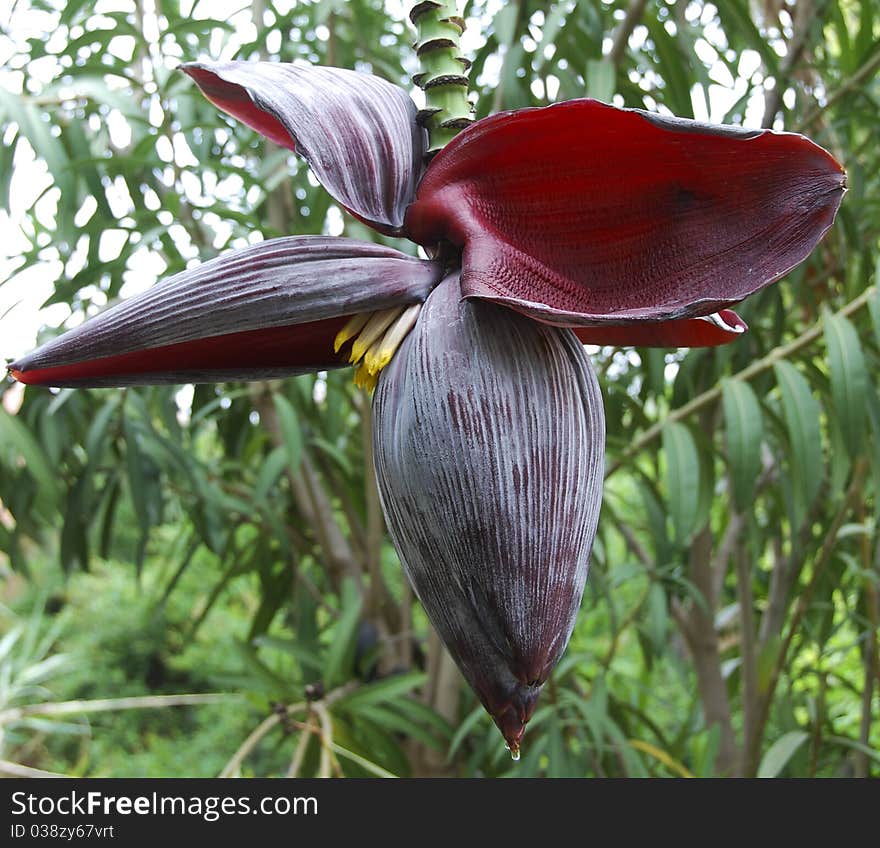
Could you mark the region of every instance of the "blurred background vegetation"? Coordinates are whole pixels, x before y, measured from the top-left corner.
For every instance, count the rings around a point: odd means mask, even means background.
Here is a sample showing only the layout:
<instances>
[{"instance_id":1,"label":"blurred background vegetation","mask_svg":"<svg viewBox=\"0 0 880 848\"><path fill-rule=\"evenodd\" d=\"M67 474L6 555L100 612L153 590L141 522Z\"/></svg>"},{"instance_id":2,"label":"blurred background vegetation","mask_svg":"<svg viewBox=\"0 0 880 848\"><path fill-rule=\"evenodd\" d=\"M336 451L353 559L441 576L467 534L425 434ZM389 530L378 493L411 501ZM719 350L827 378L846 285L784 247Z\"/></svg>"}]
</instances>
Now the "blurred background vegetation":
<instances>
[{"instance_id":1,"label":"blurred background vegetation","mask_svg":"<svg viewBox=\"0 0 880 848\"><path fill-rule=\"evenodd\" d=\"M265 384L53 392L0 383L0 772L128 776L451 774L467 776L880 775L880 657L878 653L880 454L878 243L880 3L875 0L625 0L469 2L466 9L476 115L581 96L720 122L802 131L832 151L848 170L850 187L835 227L805 265L742 306L751 332L723 350L595 350L608 418L608 482L590 579L574 638L526 732L522 761L513 764L493 726L442 651L404 581L383 527L369 456L369 396L354 387L348 371ZM174 67L196 57L301 60L372 71L408 88L415 64L404 4L370 0L203 2L199 0L17 0L0 11L0 203L9 308L0 317L3 353L28 312L17 301L51 281L41 337L47 339L118 297L228 248L283 234L326 232L378 239L331 203L302 162L220 115Z\"/></svg>"}]
</instances>

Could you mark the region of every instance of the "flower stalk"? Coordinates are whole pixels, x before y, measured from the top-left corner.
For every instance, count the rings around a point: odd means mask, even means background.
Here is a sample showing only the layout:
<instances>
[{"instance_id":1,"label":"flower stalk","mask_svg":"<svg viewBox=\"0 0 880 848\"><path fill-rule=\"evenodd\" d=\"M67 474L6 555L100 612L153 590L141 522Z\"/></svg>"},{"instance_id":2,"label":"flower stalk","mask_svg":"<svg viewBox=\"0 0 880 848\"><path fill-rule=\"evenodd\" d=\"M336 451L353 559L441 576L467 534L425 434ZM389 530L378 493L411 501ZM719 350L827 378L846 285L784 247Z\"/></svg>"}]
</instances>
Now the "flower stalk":
<instances>
[{"instance_id":1,"label":"flower stalk","mask_svg":"<svg viewBox=\"0 0 880 848\"><path fill-rule=\"evenodd\" d=\"M471 105L468 99L468 72L471 62L461 54L460 37L465 28L465 21L458 13L456 0L426 0L415 4L410 13L410 19L418 31L418 37L414 46L420 63L420 70L413 78L413 82L425 91L426 105L418 114L418 122L427 129L430 139L425 158L427 162L461 131L473 122Z\"/></svg>"}]
</instances>

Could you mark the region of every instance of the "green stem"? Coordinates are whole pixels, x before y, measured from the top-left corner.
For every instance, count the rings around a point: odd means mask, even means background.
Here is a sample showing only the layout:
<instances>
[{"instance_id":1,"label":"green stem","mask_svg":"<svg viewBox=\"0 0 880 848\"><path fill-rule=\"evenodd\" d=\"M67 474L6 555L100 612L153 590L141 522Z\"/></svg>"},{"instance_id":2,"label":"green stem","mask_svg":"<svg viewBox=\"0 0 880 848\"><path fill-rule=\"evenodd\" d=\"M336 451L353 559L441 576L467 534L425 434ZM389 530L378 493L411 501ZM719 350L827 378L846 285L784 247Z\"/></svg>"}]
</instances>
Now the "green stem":
<instances>
[{"instance_id":1,"label":"green stem","mask_svg":"<svg viewBox=\"0 0 880 848\"><path fill-rule=\"evenodd\" d=\"M467 72L471 63L461 55L460 38L465 26L464 20L459 16L456 0L424 0L413 5L409 17L419 33L415 48L420 61L420 70L412 80L425 91L426 103L418 118L429 134L429 145L426 158L432 157L461 131L472 123L471 106L468 100L468 83Z\"/></svg>"},{"instance_id":2,"label":"green stem","mask_svg":"<svg viewBox=\"0 0 880 848\"><path fill-rule=\"evenodd\" d=\"M662 434L664 425L669 422L682 420L717 400L721 395L721 384L719 383L684 405L673 410L661 421L648 428L623 451L621 457L609 466L605 474L606 480L632 459L651 442ZM755 361L729 379L747 381L772 367L774 363L787 357L821 337L824 329L824 322L820 320L792 341L774 348L763 358ZM835 315L847 317L865 305L875 295L876 287L872 285L838 311Z\"/></svg>"}]
</instances>

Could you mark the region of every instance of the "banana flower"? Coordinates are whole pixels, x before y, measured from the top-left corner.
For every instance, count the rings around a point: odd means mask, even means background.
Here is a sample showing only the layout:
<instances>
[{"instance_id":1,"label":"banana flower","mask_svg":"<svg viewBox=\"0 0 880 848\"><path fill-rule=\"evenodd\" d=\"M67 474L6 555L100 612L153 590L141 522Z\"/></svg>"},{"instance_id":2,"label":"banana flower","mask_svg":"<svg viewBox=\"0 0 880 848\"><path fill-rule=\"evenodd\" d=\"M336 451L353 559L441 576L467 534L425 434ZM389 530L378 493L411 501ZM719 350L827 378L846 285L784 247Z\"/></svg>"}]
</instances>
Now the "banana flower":
<instances>
[{"instance_id":1,"label":"banana flower","mask_svg":"<svg viewBox=\"0 0 880 848\"><path fill-rule=\"evenodd\" d=\"M174 276L85 322L8 366L23 383L57 386L102 386L263 379L356 365L356 381L372 389L377 483L390 534L414 590L460 669L516 753L542 686L566 647L581 602L601 503L605 431L601 392L582 343L681 346L717 345L737 338L747 327L729 307L770 284L806 258L831 225L845 189L845 172L829 153L801 135L699 123L581 99L493 115L464 130L425 165L427 138L407 92L373 75L332 68L264 62L199 63L182 67L216 106L305 159L322 185L347 211L382 234L409 239L427 249L423 260L374 243L315 235L277 238L234 251Z\"/></svg>"}]
</instances>

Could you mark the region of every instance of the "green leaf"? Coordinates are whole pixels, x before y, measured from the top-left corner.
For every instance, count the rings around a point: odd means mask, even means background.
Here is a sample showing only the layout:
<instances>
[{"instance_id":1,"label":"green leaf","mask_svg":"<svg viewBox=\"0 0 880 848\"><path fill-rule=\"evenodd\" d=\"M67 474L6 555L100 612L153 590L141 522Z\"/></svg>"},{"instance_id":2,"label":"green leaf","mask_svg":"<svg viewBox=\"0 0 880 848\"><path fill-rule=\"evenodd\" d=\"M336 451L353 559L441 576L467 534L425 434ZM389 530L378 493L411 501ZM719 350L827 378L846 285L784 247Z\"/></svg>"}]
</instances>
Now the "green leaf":
<instances>
[{"instance_id":1,"label":"green leaf","mask_svg":"<svg viewBox=\"0 0 880 848\"><path fill-rule=\"evenodd\" d=\"M836 416L829 419L829 442L828 461L829 495L833 498L837 498L843 495L849 477L852 464L849 451L844 437L840 420Z\"/></svg>"},{"instance_id":2,"label":"green leaf","mask_svg":"<svg viewBox=\"0 0 880 848\"><path fill-rule=\"evenodd\" d=\"M808 734L803 731L791 731L779 738L767 751L762 759L757 772L757 778L770 778L778 776L793 755L808 738Z\"/></svg>"},{"instance_id":3,"label":"green leaf","mask_svg":"<svg viewBox=\"0 0 880 848\"><path fill-rule=\"evenodd\" d=\"M126 417L124 424L124 431L126 442L126 459L129 487L136 519L143 538L150 530L149 511L147 501L147 490L143 468L143 455L140 448L138 434L132 421Z\"/></svg>"},{"instance_id":4,"label":"green leaf","mask_svg":"<svg viewBox=\"0 0 880 848\"><path fill-rule=\"evenodd\" d=\"M87 0L67 0L61 8L60 21L68 25L72 23L82 8L86 4Z\"/></svg>"},{"instance_id":5,"label":"green leaf","mask_svg":"<svg viewBox=\"0 0 880 848\"><path fill-rule=\"evenodd\" d=\"M772 679L774 669L778 660L782 645L781 637L776 635L767 639L760 649L757 664L757 676L759 693L768 693Z\"/></svg>"},{"instance_id":6,"label":"green leaf","mask_svg":"<svg viewBox=\"0 0 880 848\"><path fill-rule=\"evenodd\" d=\"M664 103L679 117L693 117L693 107L690 94L691 82L690 64L679 39L672 37L666 30L663 22L657 18L650 18L645 22L649 29L659 62L659 71L664 81L663 92Z\"/></svg>"},{"instance_id":7,"label":"green leaf","mask_svg":"<svg viewBox=\"0 0 880 848\"><path fill-rule=\"evenodd\" d=\"M283 395L277 394L274 398L274 403L286 449L291 472L295 474L299 467L302 457L302 437L296 413L290 402Z\"/></svg>"},{"instance_id":8,"label":"green leaf","mask_svg":"<svg viewBox=\"0 0 880 848\"><path fill-rule=\"evenodd\" d=\"M587 81L586 92L588 96L606 102L610 102L616 90L616 71L612 62L606 59L600 60L589 60L587 64L586 83Z\"/></svg>"},{"instance_id":9,"label":"green leaf","mask_svg":"<svg viewBox=\"0 0 880 848\"><path fill-rule=\"evenodd\" d=\"M790 471L792 482L794 509L793 522L796 527L800 527L821 486L824 471L820 423L821 407L811 392L807 381L791 363L783 360L773 365L781 393L783 412L789 439L790 455Z\"/></svg>"},{"instance_id":10,"label":"green leaf","mask_svg":"<svg viewBox=\"0 0 880 848\"><path fill-rule=\"evenodd\" d=\"M482 706L478 705L468 716L461 721L456 730L450 742L448 754L448 758L452 759L469 734L482 724L484 725L488 723L489 719L488 715Z\"/></svg>"},{"instance_id":11,"label":"green leaf","mask_svg":"<svg viewBox=\"0 0 880 848\"><path fill-rule=\"evenodd\" d=\"M380 681L362 686L357 689L337 702L338 707L344 706L349 709L356 711L362 706L391 702L424 683L427 676L419 671L405 674L393 675Z\"/></svg>"},{"instance_id":12,"label":"green leaf","mask_svg":"<svg viewBox=\"0 0 880 848\"><path fill-rule=\"evenodd\" d=\"M84 180L90 192L94 198L101 213L107 220L113 220L114 216L106 198L106 194L97 165L97 160L92 155L88 139L79 123L73 122L67 128L65 138L72 152L74 159L72 163Z\"/></svg>"},{"instance_id":13,"label":"green leaf","mask_svg":"<svg viewBox=\"0 0 880 848\"><path fill-rule=\"evenodd\" d=\"M499 44L507 46L511 45L515 37L517 20L519 12L519 7L517 3L510 3L502 6L493 19L493 29Z\"/></svg>"},{"instance_id":14,"label":"green leaf","mask_svg":"<svg viewBox=\"0 0 880 848\"><path fill-rule=\"evenodd\" d=\"M647 608L644 623L644 629L654 648L657 652L662 654L666 646L666 635L668 623L668 615L666 594L662 585L657 582L653 582L648 592L646 604Z\"/></svg>"},{"instance_id":15,"label":"green leaf","mask_svg":"<svg viewBox=\"0 0 880 848\"><path fill-rule=\"evenodd\" d=\"M13 163L18 142L20 137L20 133L15 133L8 145L0 145L0 208L9 210L9 192L13 171Z\"/></svg>"},{"instance_id":16,"label":"green leaf","mask_svg":"<svg viewBox=\"0 0 880 848\"><path fill-rule=\"evenodd\" d=\"M22 422L10 415L0 408L0 444L7 446L18 452L24 461L26 471L37 483L38 494L36 500L37 509L47 518L51 518L53 508L58 504L61 494L57 474L52 468L42 448Z\"/></svg>"},{"instance_id":17,"label":"green leaf","mask_svg":"<svg viewBox=\"0 0 880 848\"><path fill-rule=\"evenodd\" d=\"M880 259L878 259L874 277L874 289L868 300L868 305L875 336L878 344L880 344Z\"/></svg>"},{"instance_id":18,"label":"green leaf","mask_svg":"<svg viewBox=\"0 0 880 848\"><path fill-rule=\"evenodd\" d=\"M324 670L324 681L328 689L340 684L346 680L351 669L355 647L357 628L361 610L361 601L353 582L346 580L342 594L342 613L335 626L333 631L331 644L327 652Z\"/></svg>"},{"instance_id":19,"label":"green leaf","mask_svg":"<svg viewBox=\"0 0 880 848\"><path fill-rule=\"evenodd\" d=\"M880 764L880 753L876 749L855 740L835 735L826 737L828 742L861 752L867 757Z\"/></svg>"},{"instance_id":20,"label":"green leaf","mask_svg":"<svg viewBox=\"0 0 880 848\"><path fill-rule=\"evenodd\" d=\"M847 449L852 457L859 453L862 445L866 415L865 398L868 386L868 375L866 362L857 333L851 322L843 316L834 316L826 309L824 316L824 328L829 360L832 398Z\"/></svg>"},{"instance_id":21,"label":"green leaf","mask_svg":"<svg viewBox=\"0 0 880 848\"><path fill-rule=\"evenodd\" d=\"M268 455L261 468L254 487L253 496L256 501L265 501L270 491L283 472L288 462L288 452L286 446L280 446L273 449Z\"/></svg>"},{"instance_id":22,"label":"green leaf","mask_svg":"<svg viewBox=\"0 0 880 848\"><path fill-rule=\"evenodd\" d=\"M67 234L66 230L71 224L77 206L76 173L70 164L63 143L53 134L49 123L43 120L42 113L33 106L0 87L0 108L6 109L8 114L14 114L22 134L27 138L37 155L44 160L55 185L60 191L58 206L59 213L57 229L62 237Z\"/></svg>"},{"instance_id":23,"label":"green leaf","mask_svg":"<svg viewBox=\"0 0 880 848\"><path fill-rule=\"evenodd\" d=\"M666 512L653 482L646 475L642 474L639 479L638 491L642 506L641 509L647 521L647 528L652 536L655 549L655 562L665 562L673 555L673 546L669 537L669 529Z\"/></svg>"},{"instance_id":24,"label":"green leaf","mask_svg":"<svg viewBox=\"0 0 880 848\"><path fill-rule=\"evenodd\" d=\"M280 651L290 655L300 664L311 671L320 673L321 667L320 659L313 650L294 639L284 639L264 634L253 638L253 644L257 647Z\"/></svg>"},{"instance_id":25,"label":"green leaf","mask_svg":"<svg viewBox=\"0 0 880 848\"><path fill-rule=\"evenodd\" d=\"M569 13L569 4L565 0L557 2L546 16L542 31L542 36L535 53L536 70L540 71L546 63L545 50L548 46L554 44L557 36L564 24Z\"/></svg>"},{"instance_id":26,"label":"green leaf","mask_svg":"<svg viewBox=\"0 0 880 848\"><path fill-rule=\"evenodd\" d=\"M368 720L386 729L418 741L430 748L437 750L441 750L441 743L436 736L415 719L387 706L371 705L359 705L357 711L351 715L361 725L363 720Z\"/></svg>"},{"instance_id":27,"label":"green leaf","mask_svg":"<svg viewBox=\"0 0 880 848\"><path fill-rule=\"evenodd\" d=\"M722 383L722 400L734 503L738 511L743 512L749 510L756 480L761 468L761 446L763 434L761 408L755 393L747 383L737 380L725 379Z\"/></svg>"},{"instance_id":28,"label":"green leaf","mask_svg":"<svg viewBox=\"0 0 880 848\"><path fill-rule=\"evenodd\" d=\"M87 499L87 490L91 485L91 476L86 468L69 492L60 539L60 557L62 568L68 573L77 566L83 569L88 568L89 556L87 530L87 515L91 505Z\"/></svg>"},{"instance_id":29,"label":"green leaf","mask_svg":"<svg viewBox=\"0 0 880 848\"><path fill-rule=\"evenodd\" d=\"M378 765L355 753L331 741L329 745L335 753L350 760L376 776L382 778L396 778L396 775L390 772Z\"/></svg>"},{"instance_id":30,"label":"green leaf","mask_svg":"<svg viewBox=\"0 0 880 848\"><path fill-rule=\"evenodd\" d=\"M752 15L748 0L727 0L718 5L717 9L724 28L729 35L740 35L748 47L759 52L770 73L776 73L779 59L767 39L762 36L753 22Z\"/></svg>"},{"instance_id":31,"label":"green leaf","mask_svg":"<svg viewBox=\"0 0 880 848\"><path fill-rule=\"evenodd\" d=\"M95 416L89 428L87 437L84 445L90 464L94 464L100 458L106 445L108 428L112 417L117 410L121 399L121 395L115 394L110 396Z\"/></svg>"},{"instance_id":32,"label":"green leaf","mask_svg":"<svg viewBox=\"0 0 880 848\"><path fill-rule=\"evenodd\" d=\"M700 470L698 453L693 437L686 426L677 422L669 422L664 426L662 439L664 452L666 456L666 479L669 513L672 520L675 540L681 544L686 544L695 529L699 503L700 485Z\"/></svg>"}]
</instances>

